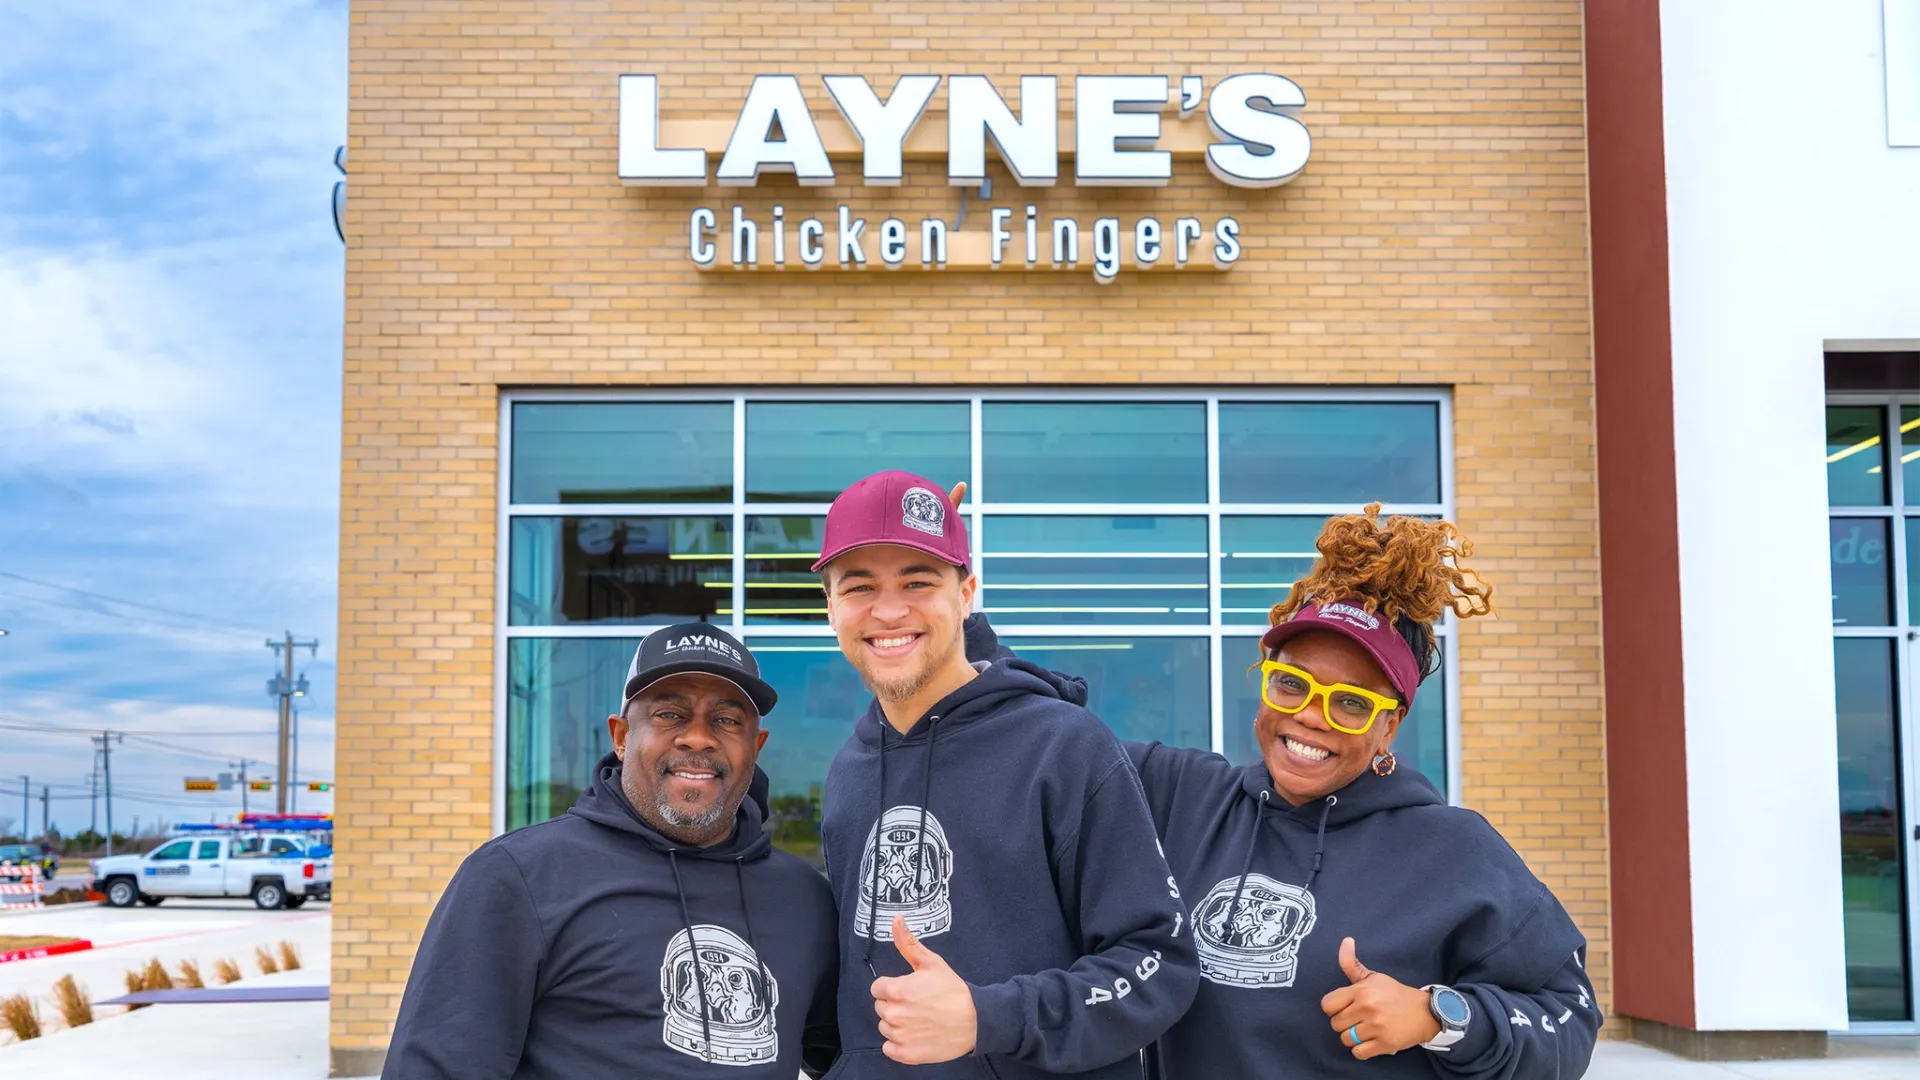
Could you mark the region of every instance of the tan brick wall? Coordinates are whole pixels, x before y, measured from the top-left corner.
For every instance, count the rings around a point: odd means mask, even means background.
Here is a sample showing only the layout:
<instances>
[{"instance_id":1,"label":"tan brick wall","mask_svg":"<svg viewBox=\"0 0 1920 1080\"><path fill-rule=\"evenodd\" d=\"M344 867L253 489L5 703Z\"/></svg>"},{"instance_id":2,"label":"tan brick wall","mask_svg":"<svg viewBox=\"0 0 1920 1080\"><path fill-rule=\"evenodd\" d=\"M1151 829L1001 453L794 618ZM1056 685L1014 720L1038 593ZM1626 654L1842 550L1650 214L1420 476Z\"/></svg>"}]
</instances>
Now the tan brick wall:
<instances>
[{"instance_id":1,"label":"tan brick wall","mask_svg":"<svg viewBox=\"0 0 1920 1080\"><path fill-rule=\"evenodd\" d=\"M1467 626L1460 643L1464 790L1558 891L1593 942L1592 970L1608 1001L1608 922L1579 3L1573 2L994 3L867 0L712 3L358 0L352 11L338 791L340 823L331 1038L336 1051L385 1046L416 942L440 888L465 854L490 835L497 398L499 385L1400 384L1454 386L1458 517L1498 586L1499 620ZM732 114L755 72L798 73L816 109L832 110L817 74L976 73L1011 92L1024 72L1069 79L1078 72L1190 74L1285 73L1306 89L1314 160L1294 184L1265 192L1226 188L1189 159L1162 190L1018 189L996 170L994 205L1040 204L1042 216L1238 215L1247 254L1230 274L1132 276L1102 287L1087 273L697 274L684 253L690 208L786 204L790 219L848 201L870 218L951 216L958 200L936 164L911 164L906 188L804 188L778 178L747 191L622 188L615 175L617 74L660 73L665 115Z\"/></svg>"}]
</instances>

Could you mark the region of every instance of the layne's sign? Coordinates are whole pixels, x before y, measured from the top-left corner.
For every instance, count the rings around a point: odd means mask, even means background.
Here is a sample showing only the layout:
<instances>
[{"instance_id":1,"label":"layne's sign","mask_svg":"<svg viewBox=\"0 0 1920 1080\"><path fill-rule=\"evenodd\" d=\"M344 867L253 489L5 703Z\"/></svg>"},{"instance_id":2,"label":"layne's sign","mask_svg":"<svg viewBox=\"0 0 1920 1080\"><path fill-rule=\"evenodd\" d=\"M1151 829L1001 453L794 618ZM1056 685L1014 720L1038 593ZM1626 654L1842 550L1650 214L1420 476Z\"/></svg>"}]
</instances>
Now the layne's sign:
<instances>
[{"instance_id":1,"label":"layne's sign","mask_svg":"<svg viewBox=\"0 0 1920 1080\"><path fill-rule=\"evenodd\" d=\"M866 186L899 186L908 159L943 158L949 185L973 189L985 183L988 141L1021 187L1056 185L1070 157L1073 183L1082 187L1159 186L1172 179L1175 158L1202 158L1213 177L1234 187L1263 188L1284 184L1300 173L1310 156L1311 135L1290 111L1306 104L1298 85L1277 74L1231 75L1207 89L1201 76L1184 76L1176 89L1168 76L1080 76L1073 79L1073 116L1062 119L1056 76L1021 76L1018 115L985 76L947 76L945 112L927 113L943 78L930 75L902 76L884 101L862 75L825 76L822 81L839 115L815 117L795 75L758 75L734 121L662 120L657 75L624 75L619 80L619 174L626 185L753 186L763 173L791 173L803 186L845 183L833 160L858 157ZM889 216L873 230L844 203L826 220L813 215L790 223L782 205L760 220L735 205L726 223L708 206L693 210L688 219L688 256L702 269L819 268L922 267L1057 269L1090 264L1098 278L1109 281L1124 265L1142 269L1230 266L1241 254L1238 220L1142 216L1125 228L1118 217L1100 217L1084 230L1075 217L1039 218L1038 208L1027 204L1020 228L1009 228L1017 210L992 206L986 232L967 234L936 217L910 224ZM1190 119L1204 109L1204 129Z\"/></svg>"}]
</instances>

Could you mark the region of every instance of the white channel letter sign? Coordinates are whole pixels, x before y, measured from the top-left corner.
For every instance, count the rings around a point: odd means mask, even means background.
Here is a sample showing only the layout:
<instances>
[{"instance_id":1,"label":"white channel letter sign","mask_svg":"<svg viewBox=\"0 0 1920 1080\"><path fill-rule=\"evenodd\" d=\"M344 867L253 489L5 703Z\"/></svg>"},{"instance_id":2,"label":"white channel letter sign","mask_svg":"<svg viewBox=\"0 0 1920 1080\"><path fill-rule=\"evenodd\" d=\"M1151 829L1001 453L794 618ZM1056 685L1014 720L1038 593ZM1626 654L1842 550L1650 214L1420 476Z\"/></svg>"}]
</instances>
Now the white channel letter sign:
<instances>
[{"instance_id":1,"label":"white channel letter sign","mask_svg":"<svg viewBox=\"0 0 1920 1080\"><path fill-rule=\"evenodd\" d=\"M1312 135L1293 113L1307 104L1300 86L1277 73L1233 74L1207 87L1202 76L1082 75L1072 78L1073 115L1063 119L1058 76L1021 75L1016 110L986 76L906 75L883 97L864 75L826 75L820 81L837 114L815 114L797 75L756 75L721 150L710 124L680 124L683 142L701 127L704 145L664 145L658 75L634 74L619 76L618 174L625 185L753 187L765 173L787 173L808 187L846 182L832 160L859 155L864 186L900 186L908 157L934 157L939 150L913 135L946 82L943 123L947 184L979 188L987 178L988 144L1020 187L1053 187L1071 156L1073 184L1082 187L1164 186L1172 179L1176 150L1204 157L1208 171L1223 184L1253 189L1284 185L1306 168ZM1102 217L1085 230L1072 218L1055 218L1039 228L1035 206L1026 206L1025 265L1042 262L1041 233L1051 231L1053 263L1077 264L1086 252L1097 276L1108 281L1124 261L1142 270L1160 262L1164 246L1178 249L1167 264L1185 266L1203 235L1198 218L1177 218L1169 230L1151 216L1133 222L1131 246L1120 243L1120 220ZM948 228L942 219L924 219L917 232L891 216L865 236L866 220L840 205L835 230L814 216L797 223L795 255L809 269L826 263L829 249L843 268L865 267L871 245L885 267L908 264L909 247L928 268L947 265ZM726 246L737 268L760 264L762 230L769 232L771 264L784 268L789 248L784 208L776 207L771 221L756 221L734 206L731 244L721 243L722 215L703 207L689 217L689 256L699 267L712 267ZM1212 262L1227 265L1240 257L1239 223L1228 216L1213 222ZM1005 227L1018 211L994 206L987 241L992 267L1002 266L1014 233ZM1166 147L1168 115L1181 125L1203 108L1212 141L1201 144L1198 129L1180 128L1175 150Z\"/></svg>"}]
</instances>

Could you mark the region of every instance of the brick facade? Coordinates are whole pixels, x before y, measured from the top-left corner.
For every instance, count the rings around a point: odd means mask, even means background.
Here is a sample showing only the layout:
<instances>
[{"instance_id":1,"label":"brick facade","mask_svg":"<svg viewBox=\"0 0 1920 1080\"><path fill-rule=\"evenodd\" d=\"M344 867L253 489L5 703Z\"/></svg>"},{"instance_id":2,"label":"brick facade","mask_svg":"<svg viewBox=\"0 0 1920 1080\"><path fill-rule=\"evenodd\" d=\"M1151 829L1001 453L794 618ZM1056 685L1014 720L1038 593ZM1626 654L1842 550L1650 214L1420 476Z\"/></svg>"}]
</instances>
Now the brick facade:
<instances>
[{"instance_id":1,"label":"brick facade","mask_svg":"<svg viewBox=\"0 0 1920 1080\"><path fill-rule=\"evenodd\" d=\"M337 798L339 822L330 1037L337 1069L366 1068L386 1044L414 948L440 889L464 856L491 835L498 388L548 385L1437 385L1453 387L1457 517L1495 586L1500 618L1466 624L1460 638L1463 791L1558 892L1593 943L1590 966L1603 1003L1611 999L1580 4L1573 2L980 3L867 0L724 3L360 0L352 15ZM938 162L909 162L906 187L851 186L802 188L779 176L750 189L622 188L615 171L617 75L659 73L664 115L732 116L755 73L797 73L818 114L833 112L818 74L864 73L885 93L896 73L987 74L1011 98L1021 74L1059 74L1065 116L1072 74L1086 72L1206 76L1271 70L1306 90L1313 161L1293 184L1261 192L1227 188L1187 157L1162 189L1021 189L994 166L994 199L970 204L968 229L984 228L986 206L1039 204L1041 216L1237 216L1246 253L1229 273L1123 275L1104 287L1088 271L700 274L686 257L686 216L696 206L826 214L845 201L870 218L952 216L959 200Z\"/></svg>"}]
</instances>

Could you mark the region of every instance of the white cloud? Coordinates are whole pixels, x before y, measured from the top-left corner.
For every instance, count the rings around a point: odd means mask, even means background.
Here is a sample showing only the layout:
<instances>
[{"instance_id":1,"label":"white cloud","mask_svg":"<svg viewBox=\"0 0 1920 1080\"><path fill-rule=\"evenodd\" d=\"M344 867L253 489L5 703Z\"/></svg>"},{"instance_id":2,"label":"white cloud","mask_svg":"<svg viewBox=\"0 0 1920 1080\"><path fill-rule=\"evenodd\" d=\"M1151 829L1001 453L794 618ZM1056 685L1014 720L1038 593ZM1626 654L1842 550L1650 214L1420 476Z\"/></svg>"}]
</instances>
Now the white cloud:
<instances>
[{"instance_id":1,"label":"white cloud","mask_svg":"<svg viewBox=\"0 0 1920 1080\"><path fill-rule=\"evenodd\" d=\"M332 149L345 139L347 17L343 0L289 4L212 0L182 5L71 3L0 5L0 315L0 570L214 619L213 624L1 579L0 714L36 725L231 731L237 748L270 757L273 716L262 686L274 660L261 641L284 627L323 640L322 661L332 657L336 594L342 253L329 221ZM85 739L1 731L8 771L84 776L90 757ZM123 759L155 796L173 791L193 761L170 759L151 744ZM318 717L304 757L309 775L331 760L330 721ZM318 701L330 713L332 666L311 663Z\"/></svg>"}]
</instances>

